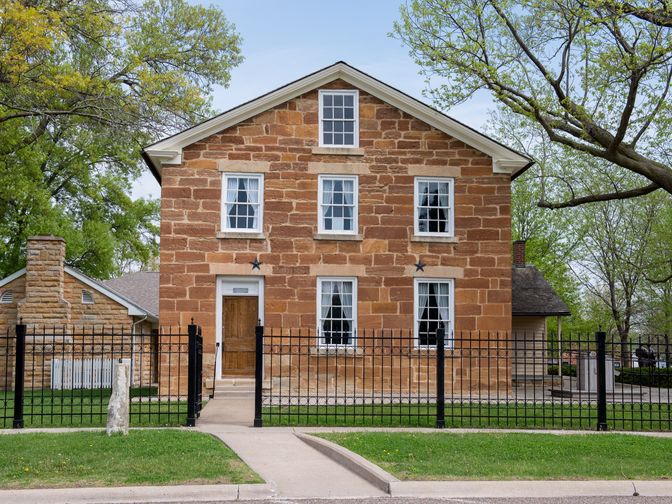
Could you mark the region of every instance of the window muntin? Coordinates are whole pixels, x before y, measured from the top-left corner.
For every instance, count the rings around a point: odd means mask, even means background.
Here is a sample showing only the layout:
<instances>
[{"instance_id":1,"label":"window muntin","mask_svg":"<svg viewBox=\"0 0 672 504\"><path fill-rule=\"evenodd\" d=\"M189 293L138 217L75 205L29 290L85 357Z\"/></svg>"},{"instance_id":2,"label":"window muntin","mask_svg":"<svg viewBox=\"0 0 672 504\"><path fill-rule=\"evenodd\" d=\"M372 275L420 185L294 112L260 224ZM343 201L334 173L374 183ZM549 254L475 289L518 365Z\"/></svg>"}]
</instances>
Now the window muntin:
<instances>
[{"instance_id":1,"label":"window muntin","mask_svg":"<svg viewBox=\"0 0 672 504\"><path fill-rule=\"evenodd\" d=\"M222 231L250 232L261 232L263 224L263 176L259 175L239 174L223 174L223 206Z\"/></svg>"},{"instance_id":2,"label":"window muntin","mask_svg":"<svg viewBox=\"0 0 672 504\"><path fill-rule=\"evenodd\" d=\"M81 295L83 305L84 304L94 304L94 300L93 295L90 291L86 290L82 290Z\"/></svg>"},{"instance_id":3,"label":"window muntin","mask_svg":"<svg viewBox=\"0 0 672 504\"><path fill-rule=\"evenodd\" d=\"M453 294L453 280L415 279L415 338L417 347L434 347L436 343L436 332L442 323L445 330L446 346L452 346Z\"/></svg>"},{"instance_id":4,"label":"window muntin","mask_svg":"<svg viewBox=\"0 0 672 504\"><path fill-rule=\"evenodd\" d=\"M0 304L10 304L13 302L14 298L13 292L11 289L4 291L0 297Z\"/></svg>"},{"instance_id":5,"label":"window muntin","mask_svg":"<svg viewBox=\"0 0 672 504\"><path fill-rule=\"evenodd\" d=\"M318 230L321 233L348 234L356 234L358 229L358 181L357 177L333 176L319 176L319 182L318 199L319 203Z\"/></svg>"},{"instance_id":6,"label":"window muntin","mask_svg":"<svg viewBox=\"0 0 672 504\"><path fill-rule=\"evenodd\" d=\"M326 346L353 346L355 342L357 313L356 307L357 299L357 283L356 278L340 278L331 277L327 278L318 278L317 301L317 312L319 344Z\"/></svg>"},{"instance_id":7,"label":"window muntin","mask_svg":"<svg viewBox=\"0 0 672 504\"><path fill-rule=\"evenodd\" d=\"M454 235L453 226L453 192L454 182L452 178L423 178L417 177L415 181L415 235L435 235L450 236Z\"/></svg>"},{"instance_id":8,"label":"window muntin","mask_svg":"<svg viewBox=\"0 0 672 504\"><path fill-rule=\"evenodd\" d=\"M359 138L358 131L358 90L320 90L319 95L319 146L342 147L357 147Z\"/></svg>"}]
</instances>

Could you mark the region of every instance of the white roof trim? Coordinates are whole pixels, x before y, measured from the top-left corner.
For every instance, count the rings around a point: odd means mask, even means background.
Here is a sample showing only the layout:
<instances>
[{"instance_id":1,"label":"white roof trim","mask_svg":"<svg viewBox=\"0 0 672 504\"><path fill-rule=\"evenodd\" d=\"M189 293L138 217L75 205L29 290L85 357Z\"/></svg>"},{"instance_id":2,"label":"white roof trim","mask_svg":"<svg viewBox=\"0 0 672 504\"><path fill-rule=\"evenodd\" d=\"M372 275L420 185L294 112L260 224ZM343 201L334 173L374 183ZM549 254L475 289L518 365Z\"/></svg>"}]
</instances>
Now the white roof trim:
<instances>
[{"instance_id":1,"label":"white roof trim","mask_svg":"<svg viewBox=\"0 0 672 504\"><path fill-rule=\"evenodd\" d=\"M122 297L113 291L97 283L87 276L78 271L66 266L64 267L64 271L86 285L127 308L129 316L146 316L152 320L157 320L155 315L143 309L139 306Z\"/></svg>"},{"instance_id":2,"label":"white roof trim","mask_svg":"<svg viewBox=\"0 0 672 504\"><path fill-rule=\"evenodd\" d=\"M197 125L147 147L144 151L159 172L162 164L180 164L182 160L182 149L212 135L336 79L341 79L432 126L441 131L492 157L493 161L493 172L513 175L531 163L530 159L503 145L475 130L384 83L342 62L332 65Z\"/></svg>"},{"instance_id":3,"label":"white roof trim","mask_svg":"<svg viewBox=\"0 0 672 504\"><path fill-rule=\"evenodd\" d=\"M25 274L26 270L25 266L24 268L23 268L8 276L3 279L0 279L0 287L2 287Z\"/></svg>"}]
</instances>

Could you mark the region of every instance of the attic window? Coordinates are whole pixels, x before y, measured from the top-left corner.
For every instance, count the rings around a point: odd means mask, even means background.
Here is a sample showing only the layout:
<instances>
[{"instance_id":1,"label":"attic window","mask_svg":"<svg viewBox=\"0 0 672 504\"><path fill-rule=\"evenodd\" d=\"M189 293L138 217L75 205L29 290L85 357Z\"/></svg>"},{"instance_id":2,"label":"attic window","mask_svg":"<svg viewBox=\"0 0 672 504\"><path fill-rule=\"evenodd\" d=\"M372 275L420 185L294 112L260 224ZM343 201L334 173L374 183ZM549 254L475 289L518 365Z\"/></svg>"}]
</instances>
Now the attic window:
<instances>
[{"instance_id":1,"label":"attic window","mask_svg":"<svg viewBox=\"0 0 672 504\"><path fill-rule=\"evenodd\" d=\"M91 292L86 290L82 290L82 304L94 304L94 300L93 296Z\"/></svg>"},{"instance_id":2,"label":"attic window","mask_svg":"<svg viewBox=\"0 0 672 504\"><path fill-rule=\"evenodd\" d=\"M358 115L358 90L319 90L319 145L326 147L358 147L359 134Z\"/></svg>"},{"instance_id":3,"label":"attic window","mask_svg":"<svg viewBox=\"0 0 672 504\"><path fill-rule=\"evenodd\" d=\"M11 290L5 290L0 297L0 304L9 304L13 302L13 291Z\"/></svg>"}]
</instances>

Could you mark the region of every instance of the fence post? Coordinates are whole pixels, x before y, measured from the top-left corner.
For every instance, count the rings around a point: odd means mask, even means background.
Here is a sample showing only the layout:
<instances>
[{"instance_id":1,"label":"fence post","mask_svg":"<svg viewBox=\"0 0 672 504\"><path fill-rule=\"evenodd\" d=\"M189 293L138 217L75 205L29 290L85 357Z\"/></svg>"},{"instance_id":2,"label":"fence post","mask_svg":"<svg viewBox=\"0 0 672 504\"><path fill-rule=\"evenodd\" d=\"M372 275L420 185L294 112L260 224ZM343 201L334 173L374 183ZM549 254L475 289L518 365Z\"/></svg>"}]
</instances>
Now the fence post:
<instances>
[{"instance_id":1,"label":"fence post","mask_svg":"<svg viewBox=\"0 0 672 504\"><path fill-rule=\"evenodd\" d=\"M197 327L193 322L188 325L188 382L187 415L187 426L192 427L196 426L196 421L197 409L196 405L198 398L198 390L197 381L199 377L197 375Z\"/></svg>"},{"instance_id":2,"label":"fence post","mask_svg":"<svg viewBox=\"0 0 672 504\"><path fill-rule=\"evenodd\" d=\"M258 324L255 329L255 393L254 416L254 427L263 427L262 414L262 392L263 370L263 344L264 327Z\"/></svg>"},{"instance_id":3,"label":"fence post","mask_svg":"<svg viewBox=\"0 0 672 504\"><path fill-rule=\"evenodd\" d=\"M20 323L16 325L15 371L14 390L14 409L13 428L24 428L24 423L23 413L24 393L25 349L26 328L25 324Z\"/></svg>"},{"instance_id":4,"label":"fence post","mask_svg":"<svg viewBox=\"0 0 672 504\"><path fill-rule=\"evenodd\" d=\"M607 420L606 382L606 333L601 330L595 333L597 348L596 350L597 370L597 431L608 431Z\"/></svg>"},{"instance_id":5,"label":"fence post","mask_svg":"<svg viewBox=\"0 0 672 504\"><path fill-rule=\"evenodd\" d=\"M445 329L442 323L437 330L436 339L437 346L436 351L436 428L445 428Z\"/></svg>"}]
</instances>

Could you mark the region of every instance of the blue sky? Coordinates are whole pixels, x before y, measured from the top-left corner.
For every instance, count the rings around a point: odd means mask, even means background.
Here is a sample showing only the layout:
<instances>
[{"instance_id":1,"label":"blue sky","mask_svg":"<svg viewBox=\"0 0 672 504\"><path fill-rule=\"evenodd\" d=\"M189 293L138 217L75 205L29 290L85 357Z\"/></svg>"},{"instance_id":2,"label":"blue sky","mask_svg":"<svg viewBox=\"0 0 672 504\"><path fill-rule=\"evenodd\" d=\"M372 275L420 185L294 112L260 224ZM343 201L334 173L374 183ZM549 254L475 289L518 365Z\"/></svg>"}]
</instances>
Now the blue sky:
<instances>
[{"instance_id":1,"label":"blue sky","mask_svg":"<svg viewBox=\"0 0 672 504\"><path fill-rule=\"evenodd\" d=\"M424 78L418 75L418 68L399 41L388 36L394 22L399 16L399 7L403 2L395 0L342 0L338 2L328 2L321 0L285 0L281 2L269 0L215 0L207 3L221 8L243 38L242 49L245 61L233 71L229 88L216 88L214 96L214 105L219 111L228 109L337 61L342 60L415 97L422 99L422 92L425 87ZM493 106L491 100L484 94L448 111L450 115L473 127L482 130L487 119L487 110ZM159 196L159 187L148 170L134 185L133 196Z\"/></svg>"}]
</instances>

